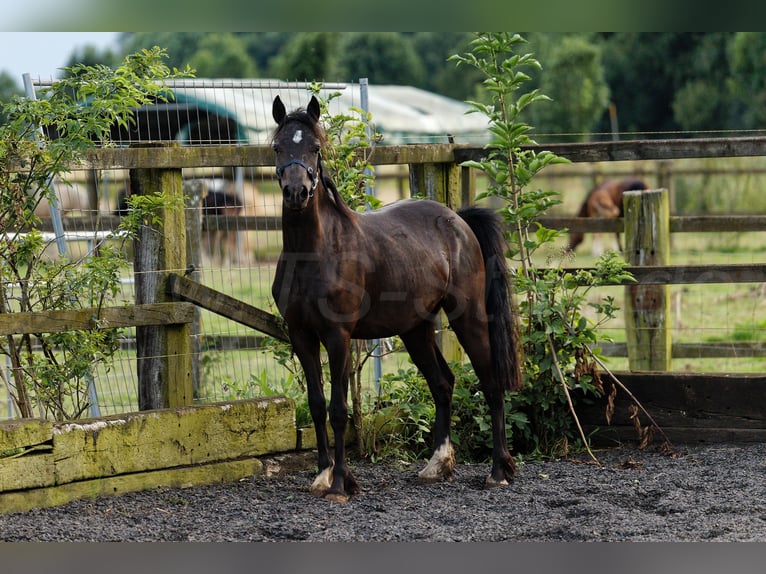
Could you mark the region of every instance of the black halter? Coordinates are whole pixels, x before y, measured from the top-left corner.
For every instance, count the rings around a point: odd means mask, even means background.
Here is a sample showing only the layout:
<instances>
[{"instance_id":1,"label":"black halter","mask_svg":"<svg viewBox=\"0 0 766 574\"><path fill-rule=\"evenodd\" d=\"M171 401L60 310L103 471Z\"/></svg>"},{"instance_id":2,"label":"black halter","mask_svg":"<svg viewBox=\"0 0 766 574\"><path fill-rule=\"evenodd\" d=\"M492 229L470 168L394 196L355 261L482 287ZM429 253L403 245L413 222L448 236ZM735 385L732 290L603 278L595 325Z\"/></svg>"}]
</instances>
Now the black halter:
<instances>
[{"instance_id":1,"label":"black halter","mask_svg":"<svg viewBox=\"0 0 766 574\"><path fill-rule=\"evenodd\" d=\"M310 191L309 197L313 197L313 193L316 188L317 187L322 170L321 163L321 154L319 154L317 162L317 174L315 174L314 169L306 164L306 163L298 159L293 159L276 168L276 174L281 186L281 178L284 171L288 166L295 164L299 165L304 168L307 172L312 184Z\"/></svg>"}]
</instances>

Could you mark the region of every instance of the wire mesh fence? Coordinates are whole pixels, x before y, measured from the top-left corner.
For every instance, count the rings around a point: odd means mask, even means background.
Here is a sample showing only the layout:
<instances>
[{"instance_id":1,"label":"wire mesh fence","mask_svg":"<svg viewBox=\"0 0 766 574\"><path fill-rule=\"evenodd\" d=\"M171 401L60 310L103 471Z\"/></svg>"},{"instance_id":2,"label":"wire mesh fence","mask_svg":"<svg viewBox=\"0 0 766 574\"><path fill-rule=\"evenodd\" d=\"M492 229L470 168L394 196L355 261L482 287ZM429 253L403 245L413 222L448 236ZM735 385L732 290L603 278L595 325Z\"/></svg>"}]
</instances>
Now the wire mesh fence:
<instances>
[{"instance_id":1,"label":"wire mesh fence","mask_svg":"<svg viewBox=\"0 0 766 574\"><path fill-rule=\"evenodd\" d=\"M270 289L277 257L281 249L281 233L275 224L281 210L281 199L271 165L246 167L184 168L183 176L188 196L200 197L197 203L185 206L187 217L201 219L201 232L196 241L199 257L192 272L195 280L235 298L274 312ZM152 139L169 139L187 146L267 144L273 126L271 103L278 94L290 109L307 105L311 85L269 81L198 80L174 83L172 104L155 106L138 115L136 130L113 134L121 147ZM762 371L764 361L760 346L765 330L762 318L762 284L674 285L672 289L673 339L676 344L719 341L725 355L710 355L708 350L685 347L674 361L674 371ZM277 354L253 329L201 309L198 332L193 333L198 382L194 400L202 402L237 399L290 390L297 367L286 354ZM68 224L64 235L67 257L85 258L119 223L130 178L125 170L75 171L56 183L57 206L42 205L39 211L50 258L59 251L52 221L56 213ZM370 108L386 143L448 141L447 133L454 140L483 145L481 127L462 123L465 109L440 100L418 99L421 95L400 87L371 86ZM124 329L120 351L108 368L94 368L90 414L97 416L138 410L135 329ZM730 235L711 233L705 235L681 234L674 240L673 263L760 263L764 249L763 233L736 233L736 250L723 240ZM386 203L407 195L407 166L378 166L375 193ZM324 84L324 96L337 92L343 95L331 101L331 113L342 113L361 105L360 83ZM5 376L0 384L0 419L17 417L7 384L10 365L6 363ZM134 300L134 270L129 266L122 271L120 300L130 305ZM383 372L395 371L408 360L400 353L385 356ZM624 340L624 325L619 318L604 329L612 332L618 345ZM743 165L741 177L753 184L752 164ZM375 386L370 362L364 369L368 388ZM670 179L670 188L684 190L680 174ZM594 259L580 254L579 265L589 265ZM731 174L723 174L729 186L738 186ZM617 357L613 368L621 369L627 361ZM451 119L443 125L435 123L436 115ZM622 298L623 287L613 287L615 298ZM585 165L580 178L593 178ZM697 175L701 167L686 167ZM550 185L561 190L561 181Z\"/></svg>"},{"instance_id":2,"label":"wire mesh fence","mask_svg":"<svg viewBox=\"0 0 766 574\"><path fill-rule=\"evenodd\" d=\"M191 250L196 252L192 277L205 285L260 308L274 312L270 289L276 259L281 249L281 234L273 223L280 213L281 201L272 167L184 168L185 196L199 198L185 207L187 218L201 219L201 234L191 240ZM113 130L112 137L116 146L128 146L146 141L171 140L186 146L267 144L274 125L270 108L276 94L292 109L305 106L312 93L310 84L269 81L192 80L172 82L173 96L169 102L137 109L134 128ZM296 392L295 375L297 368L287 353L276 354L251 328L202 309L192 342L197 366L195 400L201 403L245 398L280 392ZM56 201L51 205L43 203L37 211L51 258L62 254L74 261L86 258L117 225L126 212L126 198L131 187L127 170L98 171L73 171L55 182ZM88 391L91 403L89 415L98 416L138 410L135 329L123 329L121 349L107 367L95 367ZM329 101L331 114L339 114L360 106L360 84L325 83L319 93ZM8 363L0 392L0 419L17 416L13 405ZM134 270L129 266L122 270L120 301L130 304L134 301ZM388 200L398 199L404 189L396 184ZM55 220L64 221L67 231L57 235ZM132 248L128 244L128 259L132 262ZM44 87L46 82L37 82L36 87Z\"/></svg>"}]
</instances>

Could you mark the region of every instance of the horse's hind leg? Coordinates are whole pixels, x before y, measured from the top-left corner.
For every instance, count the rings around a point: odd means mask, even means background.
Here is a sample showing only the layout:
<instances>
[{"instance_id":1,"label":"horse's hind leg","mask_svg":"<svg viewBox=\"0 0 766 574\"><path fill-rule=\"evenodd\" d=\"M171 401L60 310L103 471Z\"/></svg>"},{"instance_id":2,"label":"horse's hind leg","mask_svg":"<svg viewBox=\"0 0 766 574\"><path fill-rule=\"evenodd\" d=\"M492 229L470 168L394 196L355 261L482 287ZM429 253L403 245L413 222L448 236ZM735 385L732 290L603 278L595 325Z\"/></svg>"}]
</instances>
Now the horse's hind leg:
<instances>
[{"instance_id":1,"label":"horse's hind leg","mask_svg":"<svg viewBox=\"0 0 766 574\"><path fill-rule=\"evenodd\" d=\"M426 380L433 397L435 405L435 424L433 430L433 454L425 468L419 474L419 479L425 482L431 482L450 478L453 474L455 462L454 450L450 441L450 430L454 376L438 348L435 337L434 324L430 321L426 321L414 329L400 336L414 363Z\"/></svg>"},{"instance_id":2,"label":"horse's hind leg","mask_svg":"<svg viewBox=\"0 0 766 574\"><path fill-rule=\"evenodd\" d=\"M492 455L493 461L491 472L484 483L487 488L506 485L516 472L516 467L507 445L505 418L504 388L493 369L486 313L481 309L467 310L455 316L450 316L450 323L461 345L467 354L478 378L490 411L493 445Z\"/></svg>"}]
</instances>

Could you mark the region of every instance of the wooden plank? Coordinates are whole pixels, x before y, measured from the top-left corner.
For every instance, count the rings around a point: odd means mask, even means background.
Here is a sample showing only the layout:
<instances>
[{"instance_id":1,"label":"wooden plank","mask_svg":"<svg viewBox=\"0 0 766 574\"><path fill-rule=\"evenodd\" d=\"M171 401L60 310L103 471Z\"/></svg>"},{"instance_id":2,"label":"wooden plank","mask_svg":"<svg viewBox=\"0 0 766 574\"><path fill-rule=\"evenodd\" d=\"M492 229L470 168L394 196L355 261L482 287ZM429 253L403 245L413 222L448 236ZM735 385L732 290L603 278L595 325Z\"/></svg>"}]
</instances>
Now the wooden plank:
<instances>
[{"instance_id":1,"label":"wooden plank","mask_svg":"<svg viewBox=\"0 0 766 574\"><path fill-rule=\"evenodd\" d=\"M712 215L710 216L670 216L670 233L697 232L721 232L766 231L766 215ZM546 216L536 220L543 226L552 229L568 229L569 231L599 233L605 232L620 233L624 231L624 218L596 218L553 216Z\"/></svg>"},{"instance_id":2,"label":"wooden plank","mask_svg":"<svg viewBox=\"0 0 766 574\"><path fill-rule=\"evenodd\" d=\"M682 266L654 265L642 267L634 266L627 267L628 271L632 273L638 283L644 285L714 284L729 283L758 283L766 281L766 264L723 264L714 266L706 265L690 265Z\"/></svg>"},{"instance_id":3,"label":"wooden plank","mask_svg":"<svg viewBox=\"0 0 766 574\"><path fill-rule=\"evenodd\" d=\"M270 167L274 165L274 153L270 145L212 145L208 146L167 147L156 148L152 151L146 147L116 148L106 148L87 150L84 154L85 158L81 165L72 166L72 170L89 169L172 169L210 167ZM403 165L413 163L454 162L454 144L423 143L415 145L377 146L368 160L374 165ZM362 152L369 154L369 149Z\"/></svg>"},{"instance_id":4,"label":"wooden plank","mask_svg":"<svg viewBox=\"0 0 766 574\"><path fill-rule=\"evenodd\" d=\"M571 143L554 143L529 146L523 148L538 153L545 150L550 151L573 162L587 162L705 158L766 156L766 137L756 136L750 137L716 138L698 138L612 141ZM477 161L486 156L487 151L482 148L470 146L459 146L454 149L455 161L459 163L470 160Z\"/></svg>"},{"instance_id":5,"label":"wooden plank","mask_svg":"<svg viewBox=\"0 0 766 574\"><path fill-rule=\"evenodd\" d=\"M258 456L269 453L294 450L296 444L295 409L293 401L282 397L267 398L131 413L54 425L53 445L56 462L56 483L60 484L109 476Z\"/></svg>"},{"instance_id":6,"label":"wooden plank","mask_svg":"<svg viewBox=\"0 0 766 574\"><path fill-rule=\"evenodd\" d=\"M652 416L660 427L674 440L723 442L727 440L743 442L766 439L766 376L745 374L711 374L655 372L616 372L616 376L636 397ZM635 439L628 409L631 403L626 393L618 389L612 426L608 426L604 419L605 399L579 400L577 410L581 422L590 428L616 429L616 434L626 439ZM641 420L646 424L647 418L641 414ZM609 376L601 375L606 383Z\"/></svg>"},{"instance_id":7,"label":"wooden plank","mask_svg":"<svg viewBox=\"0 0 766 574\"><path fill-rule=\"evenodd\" d=\"M673 427L667 425L662 427L663 432L670 442L672 446L702 444L739 443L759 443L766 442L766 429L707 428ZM583 424L584 431L589 435L594 446L602 447L610 447L638 441L637 433L632 425L614 425L610 426ZM658 432L654 436L654 444L662 444L663 436Z\"/></svg>"},{"instance_id":8,"label":"wooden plank","mask_svg":"<svg viewBox=\"0 0 766 574\"><path fill-rule=\"evenodd\" d=\"M698 216L674 216L670 215L670 233L698 232L719 232L766 231L766 215L720 215ZM551 229L567 229L571 231L598 233L608 232L615 233L624 231L624 218L590 218L566 216L546 216L536 219L540 224ZM264 231L281 230L281 216L206 216L202 223L202 230L235 229L246 231ZM94 233L94 221L92 217L84 216L68 216L63 219L64 232L73 232ZM116 229L122 219L117 216L101 215L99 221L102 230ZM470 177L461 179L467 189L460 189L464 201L471 198ZM50 219L43 219L37 227L40 231L53 232L53 227Z\"/></svg>"},{"instance_id":9,"label":"wooden plank","mask_svg":"<svg viewBox=\"0 0 766 574\"><path fill-rule=\"evenodd\" d=\"M290 342L284 322L281 318L185 277L172 273L167 278L166 288L168 293L182 300L192 302L203 308L257 330L283 341Z\"/></svg>"},{"instance_id":10,"label":"wooden plank","mask_svg":"<svg viewBox=\"0 0 766 574\"><path fill-rule=\"evenodd\" d=\"M32 453L24 456L0 458L0 493L8 491L51 486L55 484L55 457L50 451L53 446L49 446L46 452L39 452L31 451Z\"/></svg>"},{"instance_id":11,"label":"wooden plank","mask_svg":"<svg viewBox=\"0 0 766 574\"><path fill-rule=\"evenodd\" d=\"M36 312L26 313L8 313L0 314L0 336L20 334L47 333L104 328L120 328L136 326L186 324L193 320L194 306L189 303L168 302L119 307L89 308L74 310Z\"/></svg>"},{"instance_id":12,"label":"wooden plank","mask_svg":"<svg viewBox=\"0 0 766 574\"><path fill-rule=\"evenodd\" d=\"M44 508L62 505L80 499L91 499L96 497L120 495L125 493L163 487L170 488L182 488L232 482L263 473L263 464L257 457L248 459L217 462L207 464L164 469L88 480L41 488L28 488L22 491L0 492L0 513L26 512L36 508Z\"/></svg>"},{"instance_id":13,"label":"wooden plank","mask_svg":"<svg viewBox=\"0 0 766 574\"><path fill-rule=\"evenodd\" d=\"M0 423L0 456L11 451L27 448L52 441L53 433L53 424L49 421L38 419L22 419L20 420L4 421Z\"/></svg>"},{"instance_id":14,"label":"wooden plank","mask_svg":"<svg viewBox=\"0 0 766 574\"><path fill-rule=\"evenodd\" d=\"M754 137L666 139L544 144L523 148L538 152L545 150L551 151L574 162L596 162L609 161L766 156L766 137ZM134 148L111 148L86 151L86 160L72 169L134 169L139 167L156 168L225 167L273 166L273 152L268 145L221 145L217 146L192 146L152 153L145 149L140 151ZM458 164L470 160L479 160L486 156L487 150L480 146L470 146L451 144L416 144L418 145L377 146L370 159L373 165L386 165L453 161Z\"/></svg>"},{"instance_id":15,"label":"wooden plank","mask_svg":"<svg viewBox=\"0 0 766 574\"><path fill-rule=\"evenodd\" d=\"M629 265L624 268L633 275L633 280L625 280L620 284L625 285L641 284L647 285L714 284L741 283L760 283L766 281L766 264L718 264L714 266L706 265L655 265L639 266ZM579 271L595 271L595 267L568 267L559 270L563 273L575 274Z\"/></svg>"},{"instance_id":16,"label":"wooden plank","mask_svg":"<svg viewBox=\"0 0 766 574\"><path fill-rule=\"evenodd\" d=\"M672 354L673 358L697 359L702 358L716 358L723 357L732 358L755 357L766 357L766 344L759 342L721 342L705 343L672 343ZM627 347L625 343L603 343L599 345L604 356L611 357L627 357Z\"/></svg>"}]
</instances>

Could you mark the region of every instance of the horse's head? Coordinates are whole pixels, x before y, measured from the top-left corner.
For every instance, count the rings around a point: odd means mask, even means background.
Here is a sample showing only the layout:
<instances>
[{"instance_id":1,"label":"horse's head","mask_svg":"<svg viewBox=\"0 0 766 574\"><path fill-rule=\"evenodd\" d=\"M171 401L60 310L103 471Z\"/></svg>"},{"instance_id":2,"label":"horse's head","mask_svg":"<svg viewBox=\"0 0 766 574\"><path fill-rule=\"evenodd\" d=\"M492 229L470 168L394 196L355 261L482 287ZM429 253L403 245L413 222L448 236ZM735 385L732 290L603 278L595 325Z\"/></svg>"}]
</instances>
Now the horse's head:
<instances>
[{"instance_id":1,"label":"horse's head","mask_svg":"<svg viewBox=\"0 0 766 574\"><path fill-rule=\"evenodd\" d=\"M272 140L272 146L275 153L276 172L283 195L283 207L293 210L301 210L307 207L321 178L321 150L324 143L324 134L319 122L320 107L316 97L312 96L306 110L297 110L288 114L278 95L273 102L272 115L278 125Z\"/></svg>"}]
</instances>

